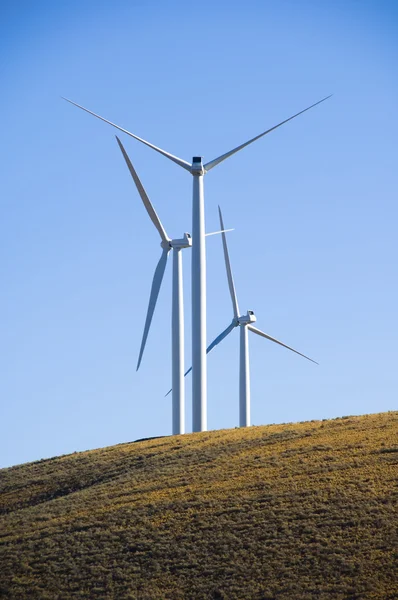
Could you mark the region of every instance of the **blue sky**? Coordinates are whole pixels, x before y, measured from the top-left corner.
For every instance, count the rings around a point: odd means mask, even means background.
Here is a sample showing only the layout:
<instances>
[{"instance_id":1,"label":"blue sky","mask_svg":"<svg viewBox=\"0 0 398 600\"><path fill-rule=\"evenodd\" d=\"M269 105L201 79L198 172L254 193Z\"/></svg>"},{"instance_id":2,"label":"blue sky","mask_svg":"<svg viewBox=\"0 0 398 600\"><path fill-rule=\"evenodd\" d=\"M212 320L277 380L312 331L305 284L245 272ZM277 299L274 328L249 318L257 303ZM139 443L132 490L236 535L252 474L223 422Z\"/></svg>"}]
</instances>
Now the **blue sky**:
<instances>
[{"instance_id":1,"label":"blue sky","mask_svg":"<svg viewBox=\"0 0 398 600\"><path fill-rule=\"evenodd\" d=\"M144 210L114 138L114 129L61 100L65 95L186 160L198 154L210 160L332 92L334 97L249 147L210 172L205 179L207 230L218 229L217 204L222 204L226 226L236 228L227 238L241 311L255 309L258 327L321 362L319 367L260 338L250 336L252 422L257 425L393 410L397 408L397 185L398 9L395 1L320 1L182 2L2 1L0 9L1 136L0 303L1 414L0 465L4 466L171 432L171 402L163 397L170 384L170 347L171 271L168 267L140 372L135 371L152 276L160 251L158 235ZM191 230L191 176L130 137L120 136L168 232L175 238ZM234 332L209 356L208 417L210 430L238 425L238 332ZM208 238L208 342L227 326L232 317L220 238ZM190 365L190 254L184 253L187 346L186 361ZM187 430L191 430L191 379L187 384Z\"/></svg>"}]
</instances>

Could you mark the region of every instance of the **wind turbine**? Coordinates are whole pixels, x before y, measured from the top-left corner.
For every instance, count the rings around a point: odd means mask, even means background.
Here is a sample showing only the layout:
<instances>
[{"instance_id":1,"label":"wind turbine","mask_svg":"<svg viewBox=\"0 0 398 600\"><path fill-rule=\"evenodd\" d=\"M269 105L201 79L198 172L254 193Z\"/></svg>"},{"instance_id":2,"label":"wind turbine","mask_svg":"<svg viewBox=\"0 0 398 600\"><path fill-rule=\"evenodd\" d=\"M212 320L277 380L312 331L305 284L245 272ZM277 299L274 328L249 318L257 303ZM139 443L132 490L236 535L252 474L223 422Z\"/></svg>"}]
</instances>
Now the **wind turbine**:
<instances>
[{"instance_id":1,"label":"wind turbine","mask_svg":"<svg viewBox=\"0 0 398 600\"><path fill-rule=\"evenodd\" d=\"M172 383L173 387L172 408L172 435L185 433L185 401L184 378L184 317L182 259L181 250L192 246L191 236L187 233L180 239L171 239L166 232L139 178L127 153L119 138L115 136L128 168L134 181L147 213L160 234L162 253L155 270L150 295L143 335L137 365L137 371L141 363L156 304L166 267L169 251L173 251L172 311ZM225 232L213 232L206 234L207 236Z\"/></svg>"},{"instance_id":2,"label":"wind turbine","mask_svg":"<svg viewBox=\"0 0 398 600\"><path fill-rule=\"evenodd\" d=\"M192 372L192 409L193 431L207 431L207 376L206 353L206 270L204 193L203 178L206 173L219 164L245 147L331 97L330 95L308 107L217 158L205 164L200 156L194 156L191 163L181 159L156 146L84 107L66 98L63 98L72 104L116 128L153 149L169 159L192 174L193 178L192 231Z\"/></svg>"},{"instance_id":3,"label":"wind turbine","mask_svg":"<svg viewBox=\"0 0 398 600\"><path fill-rule=\"evenodd\" d=\"M245 315L240 315L236 292L231 268L225 233L222 233L223 250L228 283L234 315L231 323L208 347L206 352L208 353L233 331L236 327L240 327L240 358L239 381L239 423L240 427L250 426L250 376L249 357L248 330L284 347L314 363L319 364L317 362L257 328L253 324L256 320L256 316L252 310L248 310ZM221 230L224 226L220 207L218 207ZM190 369L184 374L186 375L192 370Z\"/></svg>"},{"instance_id":4,"label":"wind turbine","mask_svg":"<svg viewBox=\"0 0 398 600\"><path fill-rule=\"evenodd\" d=\"M154 273L141 345L137 365L137 371L140 366L155 308L167 263L169 252L173 250L172 313L172 376L173 388L172 411L172 434L185 434L185 416L184 371L184 318L183 295L182 264L181 250L192 246L191 236L187 233L180 239L171 239L166 232L119 138L116 136L118 144L134 181L147 213L160 234L162 253Z\"/></svg>"}]
</instances>

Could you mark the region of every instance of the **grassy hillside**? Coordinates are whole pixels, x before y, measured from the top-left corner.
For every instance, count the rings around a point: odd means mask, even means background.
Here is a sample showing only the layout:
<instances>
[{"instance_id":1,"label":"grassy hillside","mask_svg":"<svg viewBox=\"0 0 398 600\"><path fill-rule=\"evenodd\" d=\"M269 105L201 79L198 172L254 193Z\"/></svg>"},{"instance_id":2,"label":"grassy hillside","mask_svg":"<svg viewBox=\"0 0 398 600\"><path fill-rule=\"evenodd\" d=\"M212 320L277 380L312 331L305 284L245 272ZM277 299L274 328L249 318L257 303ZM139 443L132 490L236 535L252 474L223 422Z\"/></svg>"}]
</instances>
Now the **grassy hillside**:
<instances>
[{"instance_id":1,"label":"grassy hillside","mask_svg":"<svg viewBox=\"0 0 398 600\"><path fill-rule=\"evenodd\" d=\"M398 537L397 533L398 467L398 412L295 424L265 426L155 439L45 460L0 471L1 500L0 597L10 599L175 599L346 599L397 599Z\"/></svg>"}]
</instances>

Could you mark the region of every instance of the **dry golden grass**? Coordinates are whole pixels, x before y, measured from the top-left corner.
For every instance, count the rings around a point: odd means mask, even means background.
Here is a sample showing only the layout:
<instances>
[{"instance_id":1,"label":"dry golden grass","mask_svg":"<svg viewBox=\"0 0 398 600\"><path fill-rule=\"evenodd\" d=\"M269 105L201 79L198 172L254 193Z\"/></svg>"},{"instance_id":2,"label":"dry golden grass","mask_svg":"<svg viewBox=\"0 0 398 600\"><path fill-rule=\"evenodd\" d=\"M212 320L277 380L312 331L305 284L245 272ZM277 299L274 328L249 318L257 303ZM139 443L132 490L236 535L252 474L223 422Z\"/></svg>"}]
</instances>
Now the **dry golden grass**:
<instances>
[{"instance_id":1,"label":"dry golden grass","mask_svg":"<svg viewBox=\"0 0 398 600\"><path fill-rule=\"evenodd\" d=\"M397 516L398 412L325 421L265 426L155 439L45 460L0 471L1 501L1 552L0 597L19 600L84 598L113 599L289 599L390 600L398 598L396 575L398 551Z\"/></svg>"}]
</instances>

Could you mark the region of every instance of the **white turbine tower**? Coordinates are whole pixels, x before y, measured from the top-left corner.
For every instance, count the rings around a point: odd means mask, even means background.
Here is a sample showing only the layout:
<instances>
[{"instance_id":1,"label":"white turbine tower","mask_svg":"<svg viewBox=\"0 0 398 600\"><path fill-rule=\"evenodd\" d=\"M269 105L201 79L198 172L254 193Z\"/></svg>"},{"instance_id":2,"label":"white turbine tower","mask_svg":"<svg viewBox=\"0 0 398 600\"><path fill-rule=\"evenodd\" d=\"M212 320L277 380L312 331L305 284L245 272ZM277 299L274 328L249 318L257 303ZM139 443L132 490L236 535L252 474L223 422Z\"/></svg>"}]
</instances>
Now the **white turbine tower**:
<instances>
[{"instance_id":1,"label":"white turbine tower","mask_svg":"<svg viewBox=\"0 0 398 600\"><path fill-rule=\"evenodd\" d=\"M155 150L192 174L193 178L192 233L192 372L192 415L194 432L207 430L207 380L206 357L206 271L204 198L203 177L210 170L231 156L262 137L331 97L331 94L317 102L226 153L203 165L202 157L193 157L191 164L173 155L80 105L66 98L65 100L107 123Z\"/></svg>"},{"instance_id":2,"label":"white turbine tower","mask_svg":"<svg viewBox=\"0 0 398 600\"><path fill-rule=\"evenodd\" d=\"M225 263L228 283L234 315L231 324L207 347L207 354L237 327L240 327L240 358L239 381L239 426L242 427L250 426L250 378L249 357L248 330L284 347L318 365L318 363L305 355L256 328L252 324L257 321L254 312L249 309L245 315L240 315L235 287L230 262L225 233L222 233L222 238ZM221 229L225 228L220 207L218 206ZM185 374L186 375L191 371L191 367Z\"/></svg>"}]
</instances>

